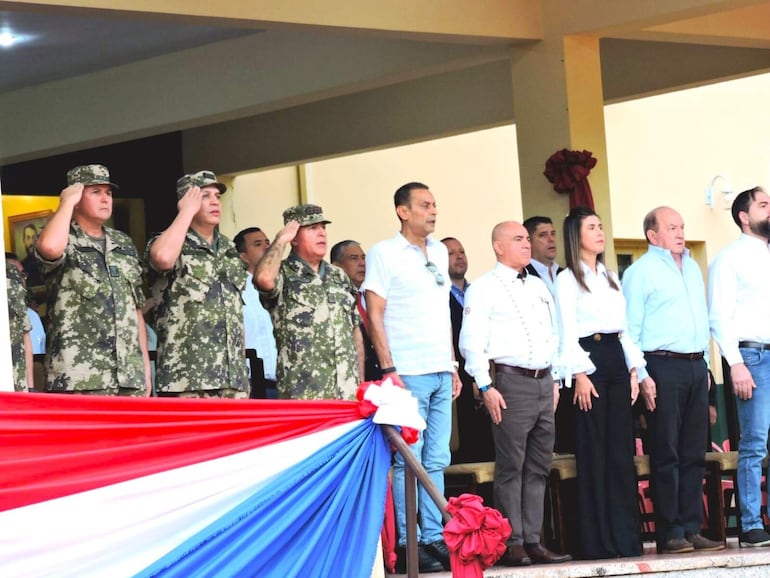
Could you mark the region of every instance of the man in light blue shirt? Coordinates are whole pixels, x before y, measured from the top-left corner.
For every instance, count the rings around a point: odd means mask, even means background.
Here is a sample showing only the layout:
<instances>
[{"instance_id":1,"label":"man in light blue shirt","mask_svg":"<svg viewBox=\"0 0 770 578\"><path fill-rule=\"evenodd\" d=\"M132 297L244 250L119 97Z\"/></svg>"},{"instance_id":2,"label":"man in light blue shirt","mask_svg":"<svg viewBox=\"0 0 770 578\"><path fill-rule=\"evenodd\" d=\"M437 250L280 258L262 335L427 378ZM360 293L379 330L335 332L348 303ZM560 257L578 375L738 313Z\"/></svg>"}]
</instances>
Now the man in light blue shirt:
<instances>
[{"instance_id":1,"label":"man in light blue shirt","mask_svg":"<svg viewBox=\"0 0 770 578\"><path fill-rule=\"evenodd\" d=\"M250 349L256 349L258 357L262 359L264 368L265 390L266 398L271 399L277 398L276 379L276 365L277 353L271 318L269 313L261 304L258 292L252 282L253 272L257 264L267 250L271 242L259 227L249 227L239 232L234 238L234 242L241 258L249 272L243 295L244 306L243 311L244 318L245 348Z\"/></svg>"},{"instance_id":2,"label":"man in light blue shirt","mask_svg":"<svg viewBox=\"0 0 770 578\"><path fill-rule=\"evenodd\" d=\"M623 290L627 305L627 320L630 337L644 352L647 366L638 370L641 396L646 408L653 500L656 517L656 535L659 552L666 553L721 550L725 544L707 539L700 534L702 519L702 482L705 471L705 443L708 425L708 362L709 331L705 289L701 272L685 247L684 224L681 216L670 207L657 207L644 218L644 231L649 244L648 252L628 268L623 279Z\"/></svg>"}]
</instances>

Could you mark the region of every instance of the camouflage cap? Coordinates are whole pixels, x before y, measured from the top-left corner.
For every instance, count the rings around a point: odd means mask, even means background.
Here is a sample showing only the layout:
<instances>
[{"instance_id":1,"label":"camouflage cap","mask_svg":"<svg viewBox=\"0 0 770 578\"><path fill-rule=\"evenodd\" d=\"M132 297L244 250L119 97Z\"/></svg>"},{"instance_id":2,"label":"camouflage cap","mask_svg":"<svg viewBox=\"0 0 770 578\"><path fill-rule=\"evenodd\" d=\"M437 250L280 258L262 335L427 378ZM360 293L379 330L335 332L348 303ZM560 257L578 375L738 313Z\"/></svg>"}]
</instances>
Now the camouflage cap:
<instances>
[{"instance_id":1,"label":"camouflage cap","mask_svg":"<svg viewBox=\"0 0 770 578\"><path fill-rule=\"evenodd\" d=\"M208 186L215 186L221 193L225 193L227 189L226 185L218 181L216 175L211 171L207 170L203 170L192 174L187 174L177 180L177 196L180 200L188 189L195 186L202 188Z\"/></svg>"},{"instance_id":2,"label":"camouflage cap","mask_svg":"<svg viewBox=\"0 0 770 578\"><path fill-rule=\"evenodd\" d=\"M307 226L319 223L332 223L324 217L321 206L310 204L301 204L286 209L283 213L284 225L293 220L299 221L300 226Z\"/></svg>"},{"instance_id":3,"label":"camouflage cap","mask_svg":"<svg viewBox=\"0 0 770 578\"><path fill-rule=\"evenodd\" d=\"M92 185L105 184L114 189L120 189L117 184L110 182L109 170L103 165L97 164L78 166L72 169L67 172L67 182L68 186L79 182L85 185Z\"/></svg>"}]
</instances>

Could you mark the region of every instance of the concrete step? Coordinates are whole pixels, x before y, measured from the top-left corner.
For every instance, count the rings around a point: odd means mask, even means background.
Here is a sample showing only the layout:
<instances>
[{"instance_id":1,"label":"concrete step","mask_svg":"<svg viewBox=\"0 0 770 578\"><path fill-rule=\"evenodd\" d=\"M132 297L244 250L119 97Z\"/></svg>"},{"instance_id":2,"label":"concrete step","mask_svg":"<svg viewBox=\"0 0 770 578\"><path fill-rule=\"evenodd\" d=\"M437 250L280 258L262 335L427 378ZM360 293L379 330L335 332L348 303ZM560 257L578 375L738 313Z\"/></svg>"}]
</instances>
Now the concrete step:
<instances>
[{"instance_id":1,"label":"concrete step","mask_svg":"<svg viewBox=\"0 0 770 578\"><path fill-rule=\"evenodd\" d=\"M578 561L555 565L535 565L528 567L491 567L484 572L484 578L578 578L644 575L644 578L770 578L770 548L740 549L736 538L729 538L726 550L715 552L661 555L656 553L654 545L646 545L644 555L640 557L593 561ZM451 578L451 571L423 575L438 578Z\"/></svg>"}]
</instances>

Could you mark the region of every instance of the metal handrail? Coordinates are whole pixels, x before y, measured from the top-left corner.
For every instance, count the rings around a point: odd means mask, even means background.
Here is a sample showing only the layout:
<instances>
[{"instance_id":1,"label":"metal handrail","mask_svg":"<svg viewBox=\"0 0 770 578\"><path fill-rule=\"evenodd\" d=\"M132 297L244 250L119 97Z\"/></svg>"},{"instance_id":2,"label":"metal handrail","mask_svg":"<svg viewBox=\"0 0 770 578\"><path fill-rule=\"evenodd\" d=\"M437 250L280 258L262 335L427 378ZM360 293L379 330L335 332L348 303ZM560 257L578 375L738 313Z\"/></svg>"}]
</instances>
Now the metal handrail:
<instances>
[{"instance_id":1,"label":"metal handrail","mask_svg":"<svg viewBox=\"0 0 770 578\"><path fill-rule=\"evenodd\" d=\"M447 510L447 500L432 480L427 472L414 455L398 430L390 425L383 424L381 427L385 435L392 445L403 457L405 464L405 490L407 578L417 578L419 574L417 532L417 493L415 479L420 483L439 509L445 522L449 521L451 517Z\"/></svg>"}]
</instances>

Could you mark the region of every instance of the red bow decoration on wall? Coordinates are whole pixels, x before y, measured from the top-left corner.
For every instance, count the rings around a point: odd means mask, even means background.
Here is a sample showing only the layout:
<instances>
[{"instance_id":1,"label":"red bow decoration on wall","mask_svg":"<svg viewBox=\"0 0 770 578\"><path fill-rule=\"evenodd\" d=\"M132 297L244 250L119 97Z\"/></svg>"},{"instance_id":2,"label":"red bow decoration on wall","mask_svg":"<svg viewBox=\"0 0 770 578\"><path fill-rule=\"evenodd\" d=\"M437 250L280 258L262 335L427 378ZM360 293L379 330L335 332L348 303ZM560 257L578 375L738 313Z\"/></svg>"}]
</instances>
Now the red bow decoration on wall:
<instances>
[{"instance_id":1,"label":"red bow decoration on wall","mask_svg":"<svg viewBox=\"0 0 770 578\"><path fill-rule=\"evenodd\" d=\"M577 206L587 206L594 210L594 203L590 185L588 181L588 176L597 163L597 159L593 157L591 152L586 150L580 151L575 151L563 149L553 154L546 162L544 174L552 184L556 192L569 194L571 209Z\"/></svg>"}]
</instances>

